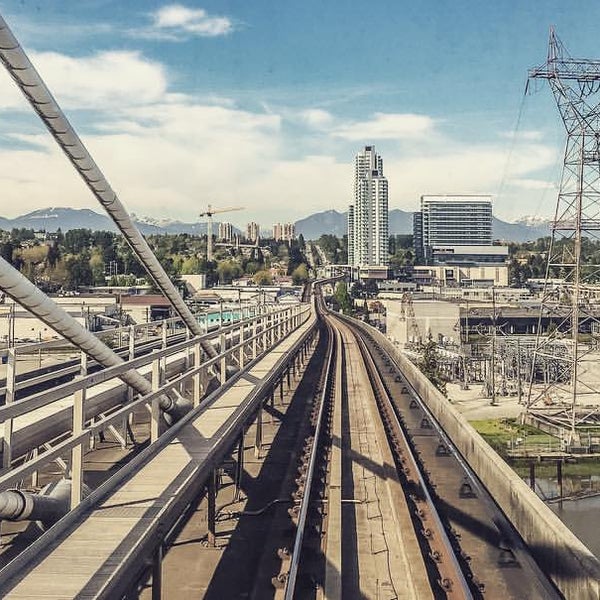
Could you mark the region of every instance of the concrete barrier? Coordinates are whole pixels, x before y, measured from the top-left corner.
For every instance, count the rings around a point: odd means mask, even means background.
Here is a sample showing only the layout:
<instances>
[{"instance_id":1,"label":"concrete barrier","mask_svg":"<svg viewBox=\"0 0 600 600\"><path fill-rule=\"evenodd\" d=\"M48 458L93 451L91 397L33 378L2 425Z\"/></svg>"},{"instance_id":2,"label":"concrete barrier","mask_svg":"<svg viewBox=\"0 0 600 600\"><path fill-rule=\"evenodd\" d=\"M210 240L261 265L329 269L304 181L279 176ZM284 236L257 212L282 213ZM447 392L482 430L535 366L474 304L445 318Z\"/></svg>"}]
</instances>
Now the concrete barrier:
<instances>
[{"instance_id":1,"label":"concrete barrier","mask_svg":"<svg viewBox=\"0 0 600 600\"><path fill-rule=\"evenodd\" d=\"M532 554L542 569L552 580L564 596L570 600L598 600L600 596L600 562L591 552L485 441L413 363L401 353L377 330L359 322L362 328L368 331L395 360L404 377L422 399L449 437L527 544Z\"/></svg>"}]
</instances>

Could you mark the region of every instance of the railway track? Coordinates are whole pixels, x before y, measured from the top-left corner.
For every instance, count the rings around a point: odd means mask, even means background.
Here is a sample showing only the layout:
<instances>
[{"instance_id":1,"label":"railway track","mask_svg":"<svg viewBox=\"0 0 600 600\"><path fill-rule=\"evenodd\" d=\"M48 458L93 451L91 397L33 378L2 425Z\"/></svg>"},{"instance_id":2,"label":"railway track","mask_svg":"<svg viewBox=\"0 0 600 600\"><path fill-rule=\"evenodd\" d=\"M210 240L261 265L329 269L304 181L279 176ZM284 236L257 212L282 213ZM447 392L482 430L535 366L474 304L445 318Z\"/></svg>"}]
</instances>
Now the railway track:
<instances>
[{"instance_id":1,"label":"railway track","mask_svg":"<svg viewBox=\"0 0 600 600\"><path fill-rule=\"evenodd\" d=\"M274 579L276 598L378 598L445 598L449 599L494 598L561 598L560 594L539 569L516 534L419 399L414 394L389 356L360 328L347 319L327 313L320 302L328 344L319 390L311 411L311 423L298 460L294 508L289 509L296 532L288 547L280 549L281 569Z\"/></svg>"}]
</instances>

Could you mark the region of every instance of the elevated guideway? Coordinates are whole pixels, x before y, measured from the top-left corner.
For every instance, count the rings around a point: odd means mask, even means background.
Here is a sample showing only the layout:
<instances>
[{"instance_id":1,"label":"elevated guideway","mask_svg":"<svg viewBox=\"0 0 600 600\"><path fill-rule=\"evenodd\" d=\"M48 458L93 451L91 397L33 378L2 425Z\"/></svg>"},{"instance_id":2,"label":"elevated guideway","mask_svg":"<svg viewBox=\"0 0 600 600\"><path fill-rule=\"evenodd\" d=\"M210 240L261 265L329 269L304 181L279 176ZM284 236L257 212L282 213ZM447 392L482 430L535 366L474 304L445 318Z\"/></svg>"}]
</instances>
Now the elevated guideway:
<instances>
[{"instance_id":1,"label":"elevated guideway","mask_svg":"<svg viewBox=\"0 0 600 600\"><path fill-rule=\"evenodd\" d=\"M187 504L201 493L208 480L208 494L212 493L210 481L211 475L238 438L247 423L255 417L276 381L295 362L305 355L315 329L316 317L313 310L306 306L294 315L295 321L283 326L282 322L264 330L260 335L272 337L275 345L267 354L252 361L159 438L107 483L93 493L0 572L0 595L7 598L39 598L41 589L46 598L116 598L125 593L146 566L148 557L160 552L161 540L179 519ZM183 382L180 377L156 390L155 395L167 392ZM181 377L194 377L193 370Z\"/></svg>"}]
</instances>

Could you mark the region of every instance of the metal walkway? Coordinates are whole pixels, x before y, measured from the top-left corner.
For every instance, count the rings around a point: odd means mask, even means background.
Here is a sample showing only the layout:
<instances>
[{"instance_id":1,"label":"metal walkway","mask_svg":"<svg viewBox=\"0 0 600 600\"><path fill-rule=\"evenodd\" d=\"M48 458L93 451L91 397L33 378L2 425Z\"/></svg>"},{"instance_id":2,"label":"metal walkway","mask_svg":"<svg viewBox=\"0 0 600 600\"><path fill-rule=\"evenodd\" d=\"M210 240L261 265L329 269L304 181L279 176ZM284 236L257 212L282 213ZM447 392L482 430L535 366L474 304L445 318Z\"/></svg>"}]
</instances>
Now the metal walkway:
<instances>
[{"instance_id":1,"label":"metal walkway","mask_svg":"<svg viewBox=\"0 0 600 600\"><path fill-rule=\"evenodd\" d=\"M165 434L127 467L124 480L98 503L77 515L75 511L47 533L33 546L45 546L40 552L34 547L11 568L16 574L0 587L0 595L4 598L113 598L125 592L132 581L131 576L140 570L151 546L156 546L194 496L200 492L206 480L265 397L265 390L305 342L316 321L312 314L309 319L266 355L256 360Z\"/></svg>"}]
</instances>

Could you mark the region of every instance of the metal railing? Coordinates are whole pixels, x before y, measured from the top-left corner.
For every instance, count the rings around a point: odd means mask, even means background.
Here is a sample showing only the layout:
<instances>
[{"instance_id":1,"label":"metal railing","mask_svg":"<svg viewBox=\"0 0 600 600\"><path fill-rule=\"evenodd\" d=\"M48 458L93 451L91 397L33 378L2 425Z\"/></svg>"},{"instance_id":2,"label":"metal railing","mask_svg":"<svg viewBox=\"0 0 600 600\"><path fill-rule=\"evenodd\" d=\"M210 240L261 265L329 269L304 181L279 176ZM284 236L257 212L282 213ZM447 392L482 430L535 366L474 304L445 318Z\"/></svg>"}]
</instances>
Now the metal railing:
<instances>
[{"instance_id":1,"label":"metal railing","mask_svg":"<svg viewBox=\"0 0 600 600\"><path fill-rule=\"evenodd\" d=\"M151 412L151 443L159 438L161 413L159 402L166 394L184 390L188 383L192 384L192 400L194 407L199 405L211 370L217 371L221 386L227 378L227 363L235 362L241 370L245 363L264 353L308 318L311 308L305 304L279 310L266 313L224 328L218 332L220 340L219 352L215 357L204 360L201 345L211 334L196 337L72 381L45 392L0 407L0 424L4 424L3 452L11 452L14 419L72 396L72 415L71 432L68 437L35 457L12 469L0 477L0 492L16 485L46 465L71 451L71 470L73 474L73 506L81 499L81 479L83 454L91 438L110 427L122 423L140 406L149 405ZM96 420L86 420L84 416L89 406L90 397L88 391L95 386L112 380L120 384L120 377L124 372L150 366L152 391L117 407L114 411L101 416ZM162 381L166 359L185 352L186 370L167 382ZM191 358L193 352L195 366L190 366ZM39 446L48 441L40 439Z\"/></svg>"}]
</instances>

